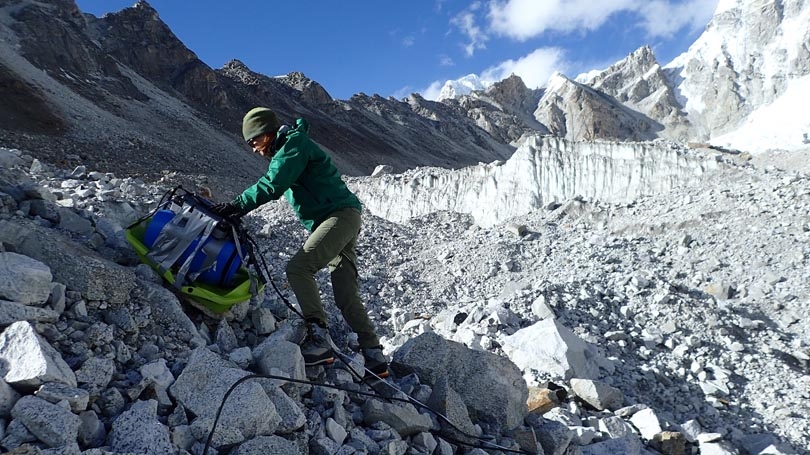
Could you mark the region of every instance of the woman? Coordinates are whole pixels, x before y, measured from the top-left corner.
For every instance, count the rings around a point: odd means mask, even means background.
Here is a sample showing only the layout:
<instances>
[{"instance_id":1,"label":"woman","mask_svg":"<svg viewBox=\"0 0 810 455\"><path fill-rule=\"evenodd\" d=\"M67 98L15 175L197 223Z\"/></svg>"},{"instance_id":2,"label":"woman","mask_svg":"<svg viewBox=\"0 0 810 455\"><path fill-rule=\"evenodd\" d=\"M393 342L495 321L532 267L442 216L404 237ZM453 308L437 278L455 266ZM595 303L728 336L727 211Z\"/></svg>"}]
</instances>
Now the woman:
<instances>
[{"instance_id":1,"label":"woman","mask_svg":"<svg viewBox=\"0 0 810 455\"><path fill-rule=\"evenodd\" d=\"M213 209L223 216L241 216L268 202L284 196L298 215L299 220L311 233L305 243L289 261L286 268L287 278L300 306L307 325L307 335L301 347L306 365L328 364L334 362L334 353L328 338L327 317L322 304L314 275L322 268L329 266L335 302L351 329L355 331L368 369L380 377L388 377L388 364L372 323L358 293L355 246L361 226L361 205L358 199L346 186L331 159L308 135L309 124L303 119L297 119L294 128L280 127L275 114L268 108L256 107L244 116L242 128L244 138L255 153L271 158L267 172L253 185L245 190L231 202L217 205Z\"/></svg>"}]
</instances>

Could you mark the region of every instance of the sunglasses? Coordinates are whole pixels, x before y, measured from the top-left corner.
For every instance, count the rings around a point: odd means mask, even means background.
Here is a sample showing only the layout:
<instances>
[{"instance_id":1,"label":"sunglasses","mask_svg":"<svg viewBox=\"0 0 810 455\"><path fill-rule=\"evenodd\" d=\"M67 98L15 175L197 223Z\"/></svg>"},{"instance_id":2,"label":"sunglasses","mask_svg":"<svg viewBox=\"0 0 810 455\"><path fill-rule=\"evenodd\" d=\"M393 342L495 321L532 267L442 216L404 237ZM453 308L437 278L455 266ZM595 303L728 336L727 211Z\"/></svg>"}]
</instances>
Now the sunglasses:
<instances>
[{"instance_id":1,"label":"sunglasses","mask_svg":"<svg viewBox=\"0 0 810 455\"><path fill-rule=\"evenodd\" d=\"M247 139L247 144L251 147L255 147L257 143L259 143L262 139L262 138L266 136L265 134L261 134L261 135L255 137L248 140Z\"/></svg>"}]
</instances>

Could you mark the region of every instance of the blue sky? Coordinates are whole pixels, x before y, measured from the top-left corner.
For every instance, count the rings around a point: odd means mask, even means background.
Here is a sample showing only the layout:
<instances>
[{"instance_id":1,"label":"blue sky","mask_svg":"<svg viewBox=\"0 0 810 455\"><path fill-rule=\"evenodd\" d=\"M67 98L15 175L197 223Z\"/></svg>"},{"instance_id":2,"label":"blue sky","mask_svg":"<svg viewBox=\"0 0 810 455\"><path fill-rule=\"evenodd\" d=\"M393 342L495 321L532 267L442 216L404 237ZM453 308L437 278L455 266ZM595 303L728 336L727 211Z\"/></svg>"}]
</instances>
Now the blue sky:
<instances>
[{"instance_id":1,"label":"blue sky","mask_svg":"<svg viewBox=\"0 0 810 455\"><path fill-rule=\"evenodd\" d=\"M148 2L185 45L212 68L219 68L231 59L239 59L254 71L270 76L299 71L322 85L334 98L347 99L358 92L401 98L415 91L433 100L444 82L474 73L485 80L499 80L515 72L532 88L542 86L554 70L572 77L589 70L605 68L643 45L650 45L663 65L687 49L708 24L719 0L489 0L471 1L437 0L382 1L366 0L311 0L307 2L251 0L195 0L191 2L175 0L152 0ZM81 11L98 16L134 5L135 0L76 0Z\"/></svg>"}]
</instances>

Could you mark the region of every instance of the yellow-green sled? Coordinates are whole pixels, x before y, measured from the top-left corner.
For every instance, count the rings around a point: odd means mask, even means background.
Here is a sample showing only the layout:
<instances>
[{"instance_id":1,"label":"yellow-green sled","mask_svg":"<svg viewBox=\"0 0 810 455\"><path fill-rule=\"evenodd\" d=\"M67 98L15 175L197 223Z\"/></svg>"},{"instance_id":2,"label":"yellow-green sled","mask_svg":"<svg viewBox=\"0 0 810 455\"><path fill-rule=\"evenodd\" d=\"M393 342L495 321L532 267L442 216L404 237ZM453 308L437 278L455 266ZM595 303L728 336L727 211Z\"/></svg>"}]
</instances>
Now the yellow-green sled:
<instances>
[{"instance_id":1,"label":"yellow-green sled","mask_svg":"<svg viewBox=\"0 0 810 455\"><path fill-rule=\"evenodd\" d=\"M198 304L216 314L223 314L236 304L247 301L253 296L262 292L265 283L243 265L237 269L228 287L222 287L199 281L177 285L176 281L177 271L174 267L164 271L149 257L150 249L144 241L148 226L152 220L152 215L140 220L125 230L126 238L137 254L142 262L148 265L161 275L181 297L185 297L193 303Z\"/></svg>"}]
</instances>

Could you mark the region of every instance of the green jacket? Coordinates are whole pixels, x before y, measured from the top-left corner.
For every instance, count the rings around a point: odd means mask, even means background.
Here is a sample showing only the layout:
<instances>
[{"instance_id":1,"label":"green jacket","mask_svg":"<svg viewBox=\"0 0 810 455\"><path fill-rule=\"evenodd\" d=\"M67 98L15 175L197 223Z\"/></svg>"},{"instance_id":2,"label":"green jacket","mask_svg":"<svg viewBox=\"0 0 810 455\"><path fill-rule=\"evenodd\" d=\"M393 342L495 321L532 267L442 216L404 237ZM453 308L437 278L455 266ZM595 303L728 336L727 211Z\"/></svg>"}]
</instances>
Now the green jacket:
<instances>
[{"instance_id":1,"label":"green jacket","mask_svg":"<svg viewBox=\"0 0 810 455\"><path fill-rule=\"evenodd\" d=\"M348 189L329 156L308 137L309 123L300 117L296 122L295 127L286 132L286 141L272 158L267 171L256 183L242 192L233 202L245 213L283 195L294 209L303 225L311 231L332 213L340 209L351 207L361 210L362 206L357 197Z\"/></svg>"}]
</instances>

